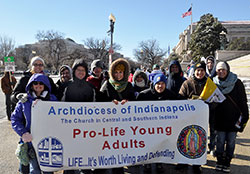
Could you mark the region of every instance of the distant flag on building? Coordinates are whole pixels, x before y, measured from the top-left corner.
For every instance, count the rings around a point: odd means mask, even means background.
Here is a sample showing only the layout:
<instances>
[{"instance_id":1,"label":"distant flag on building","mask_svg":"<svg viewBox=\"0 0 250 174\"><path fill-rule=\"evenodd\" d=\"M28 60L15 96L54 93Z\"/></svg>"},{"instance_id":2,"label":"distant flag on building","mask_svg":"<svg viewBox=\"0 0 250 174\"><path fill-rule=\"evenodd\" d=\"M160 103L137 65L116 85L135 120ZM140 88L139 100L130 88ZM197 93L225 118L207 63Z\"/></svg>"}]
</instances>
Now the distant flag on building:
<instances>
[{"instance_id":1,"label":"distant flag on building","mask_svg":"<svg viewBox=\"0 0 250 174\"><path fill-rule=\"evenodd\" d=\"M214 102L219 103L223 102L226 98L225 97L213 81L208 77L206 83L202 92L200 96L201 99L209 103L210 103Z\"/></svg>"},{"instance_id":2,"label":"distant flag on building","mask_svg":"<svg viewBox=\"0 0 250 174\"><path fill-rule=\"evenodd\" d=\"M182 18L184 18L184 17L192 15L192 7L190 7L187 12L186 12L182 14Z\"/></svg>"}]
</instances>

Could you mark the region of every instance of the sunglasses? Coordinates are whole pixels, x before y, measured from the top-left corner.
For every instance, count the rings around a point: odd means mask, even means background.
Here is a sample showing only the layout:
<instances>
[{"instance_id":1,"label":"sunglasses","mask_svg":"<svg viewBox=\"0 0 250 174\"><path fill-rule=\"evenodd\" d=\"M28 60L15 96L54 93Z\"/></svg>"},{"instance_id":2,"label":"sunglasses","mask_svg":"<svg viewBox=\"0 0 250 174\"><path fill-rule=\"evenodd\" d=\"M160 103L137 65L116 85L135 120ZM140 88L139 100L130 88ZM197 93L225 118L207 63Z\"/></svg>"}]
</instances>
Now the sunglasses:
<instances>
[{"instance_id":1,"label":"sunglasses","mask_svg":"<svg viewBox=\"0 0 250 174\"><path fill-rule=\"evenodd\" d=\"M34 80L33 85L44 85L44 83L35 81Z\"/></svg>"},{"instance_id":2,"label":"sunglasses","mask_svg":"<svg viewBox=\"0 0 250 174\"><path fill-rule=\"evenodd\" d=\"M33 66L37 66L42 67L44 65L42 64L35 64L37 63L33 64Z\"/></svg>"}]
</instances>

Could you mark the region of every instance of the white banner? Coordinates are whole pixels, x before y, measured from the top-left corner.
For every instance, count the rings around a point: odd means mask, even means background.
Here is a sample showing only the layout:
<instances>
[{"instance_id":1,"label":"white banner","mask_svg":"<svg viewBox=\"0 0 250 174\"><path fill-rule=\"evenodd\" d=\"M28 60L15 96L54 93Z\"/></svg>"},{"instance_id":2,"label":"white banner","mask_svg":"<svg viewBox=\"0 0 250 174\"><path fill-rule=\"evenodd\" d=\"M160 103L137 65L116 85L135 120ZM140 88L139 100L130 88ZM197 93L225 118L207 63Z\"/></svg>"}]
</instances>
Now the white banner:
<instances>
[{"instance_id":1,"label":"white banner","mask_svg":"<svg viewBox=\"0 0 250 174\"><path fill-rule=\"evenodd\" d=\"M152 101L128 102L123 105L116 105L112 102L92 103L60 102L47 102L40 101L32 107L32 117L31 130L33 138L32 142L37 154L38 161L42 171L54 171L64 169L73 169L110 168L133 165L159 162L166 163L177 163L196 164L200 165L205 164L207 155L206 149L208 126L208 106L202 100L183 100L179 101Z\"/></svg>"}]
</instances>

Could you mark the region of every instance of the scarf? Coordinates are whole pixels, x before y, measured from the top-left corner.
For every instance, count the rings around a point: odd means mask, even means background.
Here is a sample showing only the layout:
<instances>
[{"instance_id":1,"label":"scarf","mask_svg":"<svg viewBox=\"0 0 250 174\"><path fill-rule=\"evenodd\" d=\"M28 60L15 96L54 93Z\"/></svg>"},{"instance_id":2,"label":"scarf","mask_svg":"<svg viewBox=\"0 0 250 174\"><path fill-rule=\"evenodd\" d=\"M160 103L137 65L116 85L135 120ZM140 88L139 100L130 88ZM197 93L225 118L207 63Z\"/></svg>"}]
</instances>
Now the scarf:
<instances>
[{"instance_id":1,"label":"scarf","mask_svg":"<svg viewBox=\"0 0 250 174\"><path fill-rule=\"evenodd\" d=\"M112 80L110 77L109 81L112 86L113 86L116 91L120 93L120 92L124 91L127 86L128 82L129 81L120 81Z\"/></svg>"},{"instance_id":2,"label":"scarf","mask_svg":"<svg viewBox=\"0 0 250 174\"><path fill-rule=\"evenodd\" d=\"M135 84L139 87L145 87L145 80L140 81L142 82L135 81Z\"/></svg>"},{"instance_id":3,"label":"scarf","mask_svg":"<svg viewBox=\"0 0 250 174\"><path fill-rule=\"evenodd\" d=\"M230 71L226 79L224 80L220 80L217 75L215 78L214 76L213 80L215 84L216 84L223 94L227 94L231 92L233 89L238 78L237 79L237 75L231 72Z\"/></svg>"}]
</instances>

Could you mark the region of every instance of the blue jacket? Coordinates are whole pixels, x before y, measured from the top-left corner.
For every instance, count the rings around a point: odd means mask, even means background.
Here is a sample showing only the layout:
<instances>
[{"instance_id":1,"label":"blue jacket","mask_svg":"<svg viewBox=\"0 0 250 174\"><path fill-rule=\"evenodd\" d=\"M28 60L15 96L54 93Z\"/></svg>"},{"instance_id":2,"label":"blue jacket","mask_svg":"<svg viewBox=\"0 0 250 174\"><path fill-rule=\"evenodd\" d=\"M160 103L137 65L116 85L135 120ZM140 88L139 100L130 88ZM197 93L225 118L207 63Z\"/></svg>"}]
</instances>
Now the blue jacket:
<instances>
[{"instance_id":1,"label":"blue jacket","mask_svg":"<svg viewBox=\"0 0 250 174\"><path fill-rule=\"evenodd\" d=\"M13 113L12 112L11 121L12 127L17 133L20 136L27 132L30 132L31 120L31 110L32 102L37 99L52 101L56 101L57 100L55 96L52 94L51 93L51 86L48 77L42 74L35 74L31 76L26 87L26 91L28 95L27 100L24 104L20 100L18 103ZM45 87L45 89L41 96L42 97L37 97L32 94L31 86L34 81L40 82L44 83Z\"/></svg>"}]
</instances>

